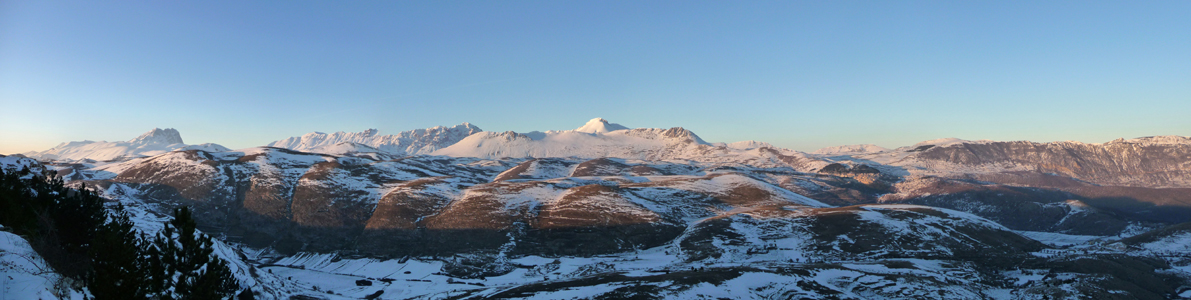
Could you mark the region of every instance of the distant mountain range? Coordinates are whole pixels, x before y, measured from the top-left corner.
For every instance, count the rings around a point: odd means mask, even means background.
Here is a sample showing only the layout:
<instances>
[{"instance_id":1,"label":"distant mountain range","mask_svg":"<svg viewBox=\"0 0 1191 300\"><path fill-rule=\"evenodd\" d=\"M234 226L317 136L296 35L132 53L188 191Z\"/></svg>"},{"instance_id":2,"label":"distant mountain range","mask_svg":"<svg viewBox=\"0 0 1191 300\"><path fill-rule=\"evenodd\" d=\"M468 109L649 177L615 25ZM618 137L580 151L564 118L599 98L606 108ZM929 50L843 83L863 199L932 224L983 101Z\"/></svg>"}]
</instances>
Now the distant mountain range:
<instances>
[{"instance_id":1,"label":"distant mountain range","mask_svg":"<svg viewBox=\"0 0 1191 300\"><path fill-rule=\"evenodd\" d=\"M192 149L218 152L230 150L220 145L211 143L192 145L184 144L179 132L172 128L162 129L156 128L132 140L111 142L103 141L78 141L63 143L44 151L23 153L22 155L40 160L55 161L71 161L86 160L103 161L134 158L139 157L156 155L177 150L188 150Z\"/></svg>"},{"instance_id":2,"label":"distant mountain range","mask_svg":"<svg viewBox=\"0 0 1191 300\"><path fill-rule=\"evenodd\" d=\"M1145 187L1191 187L1191 166L1187 163L1191 150L1191 138L1179 136L1163 136L1116 140L1101 144L1070 142L1039 143L1022 141L1009 142L938 139L896 149L888 149L873 145L851 145L830 147L807 153L776 147L764 142L709 143L685 128L631 128L596 117L575 130L519 132L487 132L469 123L446 127L441 126L382 135L375 129L358 132L312 133L271 142L265 146L304 152L383 159L393 159L411 155L435 155L492 159L508 158L613 158L656 161L677 160L746 164L757 167L790 167L803 172L814 172L832 164L872 167L890 175L1003 177L1016 171L1058 175L1091 184ZM210 143L191 145L184 144L178 131L173 129L155 129L129 141L107 142L82 141L65 143L44 151L23 153L27 157L45 161L109 161L151 156L178 150L230 151L226 147Z\"/></svg>"},{"instance_id":3,"label":"distant mountain range","mask_svg":"<svg viewBox=\"0 0 1191 300\"><path fill-rule=\"evenodd\" d=\"M482 131L480 128L468 123L464 123L450 127L436 127L406 131L391 135L378 135L378 130L372 129L356 133L338 132L330 134L315 132L309 133L299 137L292 137L280 140L267 144L267 146L306 152L325 153L372 152L382 152L386 154L399 156L408 155L420 155L429 154L437 150L448 147L471 135Z\"/></svg>"}]
</instances>

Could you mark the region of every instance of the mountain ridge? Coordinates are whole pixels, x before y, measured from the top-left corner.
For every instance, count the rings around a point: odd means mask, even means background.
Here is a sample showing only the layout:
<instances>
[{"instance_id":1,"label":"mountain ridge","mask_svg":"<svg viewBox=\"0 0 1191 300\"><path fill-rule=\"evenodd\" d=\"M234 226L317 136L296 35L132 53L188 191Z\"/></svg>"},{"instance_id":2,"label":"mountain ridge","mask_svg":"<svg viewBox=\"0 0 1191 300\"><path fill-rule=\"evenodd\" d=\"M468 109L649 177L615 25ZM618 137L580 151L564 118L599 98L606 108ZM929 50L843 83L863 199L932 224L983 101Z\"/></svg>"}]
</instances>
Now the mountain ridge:
<instances>
[{"instance_id":1,"label":"mountain ridge","mask_svg":"<svg viewBox=\"0 0 1191 300\"><path fill-rule=\"evenodd\" d=\"M404 131L390 135L378 135L379 130L373 129L353 133L341 131L329 134L320 132L313 132L268 143L266 146L282 148L299 151L316 151L320 148L346 142L356 143L378 149L393 155L412 155L427 154L433 151L449 146L470 135L482 131L479 127L466 122L452 127L437 126L429 128Z\"/></svg>"},{"instance_id":2,"label":"mountain ridge","mask_svg":"<svg viewBox=\"0 0 1191 300\"><path fill-rule=\"evenodd\" d=\"M229 151L230 149L217 144L209 143L190 145L184 144L181 135L175 128L155 128L131 140L111 142L105 141L79 141L65 142L45 151L31 151L22 154L28 157L40 160L53 161L57 160L76 161L88 160L103 161L151 156L182 149L199 149L211 151Z\"/></svg>"}]
</instances>

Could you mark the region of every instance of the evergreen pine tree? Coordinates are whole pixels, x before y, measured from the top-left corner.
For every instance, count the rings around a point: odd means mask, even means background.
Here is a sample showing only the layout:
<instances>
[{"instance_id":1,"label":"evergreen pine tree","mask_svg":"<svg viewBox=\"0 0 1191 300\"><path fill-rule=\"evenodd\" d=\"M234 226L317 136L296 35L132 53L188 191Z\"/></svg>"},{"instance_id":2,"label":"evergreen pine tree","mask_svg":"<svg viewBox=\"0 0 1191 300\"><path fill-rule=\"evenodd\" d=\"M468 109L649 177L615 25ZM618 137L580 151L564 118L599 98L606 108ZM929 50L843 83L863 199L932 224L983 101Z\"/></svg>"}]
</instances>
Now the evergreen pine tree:
<instances>
[{"instance_id":1,"label":"evergreen pine tree","mask_svg":"<svg viewBox=\"0 0 1191 300\"><path fill-rule=\"evenodd\" d=\"M110 221L99 228L91 249L92 271L87 280L88 289L97 300L110 299L148 299L149 289L148 285L149 279L146 262L144 255L146 251L145 242L134 229L127 212L120 205L112 209Z\"/></svg>"},{"instance_id":2,"label":"evergreen pine tree","mask_svg":"<svg viewBox=\"0 0 1191 300\"><path fill-rule=\"evenodd\" d=\"M27 183L22 180L17 172L6 172L0 168L0 223L16 233L22 235L28 235L34 232L33 228L36 228L36 211L35 202L31 201L33 194Z\"/></svg>"},{"instance_id":3,"label":"evergreen pine tree","mask_svg":"<svg viewBox=\"0 0 1191 300\"><path fill-rule=\"evenodd\" d=\"M61 178L51 178L50 185L51 193L58 195L57 200L51 211L52 219L60 221L55 223L58 236L61 240L62 246L72 253L85 254L99 229L104 223L107 217L103 206L103 199L83 186L80 190L75 191L64 187Z\"/></svg>"},{"instance_id":4,"label":"evergreen pine tree","mask_svg":"<svg viewBox=\"0 0 1191 300\"><path fill-rule=\"evenodd\" d=\"M51 175L39 176L26 169L19 172L6 172L0 169L0 223L13 232L27 237L38 253L59 273L65 276L84 280L95 299L226 299L240 289L226 262L214 255L214 243L211 237L198 232L190 211L185 207L175 210L174 217L157 236L148 238L136 231L127 213L122 206L115 207L109 217L105 210L102 197L84 188L76 191L65 187L62 180Z\"/></svg>"},{"instance_id":5,"label":"evergreen pine tree","mask_svg":"<svg viewBox=\"0 0 1191 300\"><path fill-rule=\"evenodd\" d=\"M147 278L146 287L147 293L152 297L159 299L169 299L164 297L173 280L173 274L166 264L165 254L168 249L163 248L173 244L167 242L162 232L150 239L145 238L147 243L144 254L145 262L144 270ZM167 226L164 230L172 233L172 229Z\"/></svg>"},{"instance_id":6,"label":"evergreen pine tree","mask_svg":"<svg viewBox=\"0 0 1191 300\"><path fill-rule=\"evenodd\" d=\"M212 238L197 232L195 223L188 208L184 207L175 210L174 219L167 223L162 233L156 237L149 253L149 257L157 257L149 260L154 264L148 268L154 281L163 285L150 287L159 299L222 299L234 294L239 287L226 263L213 254L214 250Z\"/></svg>"}]
</instances>

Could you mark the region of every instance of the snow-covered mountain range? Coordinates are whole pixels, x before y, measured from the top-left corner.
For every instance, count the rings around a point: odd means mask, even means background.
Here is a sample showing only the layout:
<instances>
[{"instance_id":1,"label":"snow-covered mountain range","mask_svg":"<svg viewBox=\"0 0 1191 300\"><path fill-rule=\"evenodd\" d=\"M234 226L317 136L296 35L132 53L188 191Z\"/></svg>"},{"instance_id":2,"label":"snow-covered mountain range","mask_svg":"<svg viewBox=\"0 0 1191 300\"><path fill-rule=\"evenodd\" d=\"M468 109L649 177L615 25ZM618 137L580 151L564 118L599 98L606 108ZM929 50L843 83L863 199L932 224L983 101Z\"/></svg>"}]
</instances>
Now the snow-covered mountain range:
<instances>
[{"instance_id":1,"label":"snow-covered mountain range","mask_svg":"<svg viewBox=\"0 0 1191 300\"><path fill-rule=\"evenodd\" d=\"M588 121L583 127L572 130L521 133L509 132L489 132L470 136L449 147L434 152L431 154L459 157L476 157L489 158L512 157L574 157L593 158L606 157L661 160L700 155L713 147L688 130L678 127L667 129L651 129L643 128L633 129L598 118Z\"/></svg>"},{"instance_id":2,"label":"snow-covered mountain range","mask_svg":"<svg viewBox=\"0 0 1191 300\"><path fill-rule=\"evenodd\" d=\"M871 144L830 147L807 153L776 147L765 142L751 141L708 143L692 132L681 127L664 128L631 128L596 117L575 129L525 132L487 132L469 123L447 127L441 126L382 135L375 128L359 132L312 133L271 142L267 146L304 152L387 160L412 155L434 155L491 159L510 158L612 158L653 161L681 160L771 168L788 167L801 172L815 172L833 164L874 168L887 175L1003 177L1007 174L1026 172L1056 174L1095 184L1146 187L1191 187L1191 166L1186 163L1191 151L1191 138L1179 136L1146 137L1127 140L1121 139L1101 144L1070 142L1039 143L1020 141L1015 142L973 141L950 138L933 140L895 149L888 149ZM123 160L156 155L177 150L203 150L209 152L221 152L230 150L216 144L185 145L176 129L155 129L131 140L116 142L68 142L44 151L24 153L28 157L45 161L76 162L88 159L95 161Z\"/></svg>"},{"instance_id":3,"label":"snow-covered mountain range","mask_svg":"<svg viewBox=\"0 0 1191 300\"><path fill-rule=\"evenodd\" d=\"M156 155L177 150L227 151L228 149L218 144L208 143L193 145L184 144L179 132L172 128L161 129L156 128L131 140L111 142L103 141L77 141L60 144L50 149L38 152L31 152L23 153L25 156L41 160L66 161L78 161L85 160L104 161Z\"/></svg>"},{"instance_id":4,"label":"snow-covered mountain range","mask_svg":"<svg viewBox=\"0 0 1191 300\"><path fill-rule=\"evenodd\" d=\"M1163 299L1181 295L1191 273L1187 260L1158 262L1168 253L1191 255L1191 248L1182 246L1191 217L1191 139L1179 136L1148 137L1097 144L976 141L941 139L893 149L870 145L838 146L805 153L754 141L711 144L685 128L633 128L596 118L571 131L486 132L468 123L382 135L377 131L312 133L246 149L184 145L176 129L155 130L127 142L74 142L25 156L0 156L4 169L57 174L129 207L147 221L179 204L193 207L202 229L220 237L224 258L235 262L242 284L258 287L264 299L430 298L617 298L632 297L689 298L711 295L728 298L895 299L1041 299L1046 297ZM0 250L28 253L27 243L0 241Z\"/></svg>"},{"instance_id":5,"label":"snow-covered mountain range","mask_svg":"<svg viewBox=\"0 0 1191 300\"><path fill-rule=\"evenodd\" d=\"M372 152L380 151L386 154L399 156L427 154L454 144L471 135L483 131L478 127L468 123L448 127L438 126L430 128L406 131L390 135L378 135L378 130L372 129L354 133L338 132L328 134L320 132L313 132L297 137L292 137L272 142L268 146L306 152L325 153ZM365 149L359 146L371 147Z\"/></svg>"}]
</instances>

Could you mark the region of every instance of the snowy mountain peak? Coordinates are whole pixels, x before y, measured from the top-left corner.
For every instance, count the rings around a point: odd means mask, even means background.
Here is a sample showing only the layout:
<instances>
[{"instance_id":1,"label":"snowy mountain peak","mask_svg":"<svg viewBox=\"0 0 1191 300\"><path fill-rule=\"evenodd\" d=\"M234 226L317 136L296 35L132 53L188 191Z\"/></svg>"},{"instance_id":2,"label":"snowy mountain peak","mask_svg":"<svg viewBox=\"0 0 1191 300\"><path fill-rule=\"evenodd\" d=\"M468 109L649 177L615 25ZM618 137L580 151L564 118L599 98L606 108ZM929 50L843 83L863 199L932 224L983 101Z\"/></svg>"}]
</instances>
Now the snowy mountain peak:
<instances>
[{"instance_id":1,"label":"snowy mountain peak","mask_svg":"<svg viewBox=\"0 0 1191 300\"><path fill-rule=\"evenodd\" d=\"M932 146L945 147L958 144L984 144L993 143L996 141L988 140L967 140L956 138L942 138L921 142L912 146L915 147L925 146L929 145Z\"/></svg>"},{"instance_id":2,"label":"snowy mountain peak","mask_svg":"<svg viewBox=\"0 0 1191 300\"><path fill-rule=\"evenodd\" d=\"M724 144L725 147L733 149L744 150L748 150L766 147L773 148L775 147L771 144L766 142L762 142L753 140L746 141L742 141Z\"/></svg>"},{"instance_id":3,"label":"snowy mountain peak","mask_svg":"<svg viewBox=\"0 0 1191 300\"><path fill-rule=\"evenodd\" d=\"M410 130L389 135L380 135L377 129L369 129L359 132L337 132L333 133L311 132L298 137L292 137L272 142L268 146L306 152L325 153L319 151L331 151L327 154L337 154L342 148L334 145L348 142L370 147L391 155L407 155L426 154L435 150L449 146L470 135L483 131L478 127L467 122L449 127L439 126L423 129Z\"/></svg>"},{"instance_id":4,"label":"snowy mountain peak","mask_svg":"<svg viewBox=\"0 0 1191 300\"><path fill-rule=\"evenodd\" d=\"M855 145L848 145L827 147L819 149L813 152L814 154L829 155L845 155L864 154L888 151L890 149L871 144L859 144Z\"/></svg>"},{"instance_id":5,"label":"snowy mountain peak","mask_svg":"<svg viewBox=\"0 0 1191 300\"><path fill-rule=\"evenodd\" d=\"M1148 145L1191 145L1191 137L1187 137L1174 135L1167 135L1165 136L1153 136L1130 139L1128 140L1120 139L1109 142L1111 143L1115 142L1118 143L1128 143Z\"/></svg>"},{"instance_id":6,"label":"snowy mountain peak","mask_svg":"<svg viewBox=\"0 0 1191 300\"><path fill-rule=\"evenodd\" d=\"M129 141L129 143L136 145L161 145L182 144L183 142L179 132L176 129L170 128L163 129L159 128L154 128L154 129L141 135L138 137Z\"/></svg>"},{"instance_id":7,"label":"snowy mountain peak","mask_svg":"<svg viewBox=\"0 0 1191 300\"><path fill-rule=\"evenodd\" d=\"M28 152L24 155L40 160L65 161L77 161L87 159L100 161L117 160L146 156L151 156L178 150L228 151L228 149L220 145L209 143L194 145L188 145L184 144L179 132L172 128L154 128L154 129L128 141L107 142L103 141L79 141L64 143L47 150L38 152Z\"/></svg>"},{"instance_id":8,"label":"snowy mountain peak","mask_svg":"<svg viewBox=\"0 0 1191 300\"><path fill-rule=\"evenodd\" d=\"M593 133L606 133L618 130L630 129L629 128L615 123L611 123L604 119L600 118L595 118L590 120L583 126L574 130L574 131L578 132Z\"/></svg>"},{"instance_id":9,"label":"snowy mountain peak","mask_svg":"<svg viewBox=\"0 0 1191 300\"><path fill-rule=\"evenodd\" d=\"M462 122L464 123L445 128L447 129L474 133L484 131L473 124L466 122ZM433 128L438 128L442 126L437 126Z\"/></svg>"}]
</instances>

